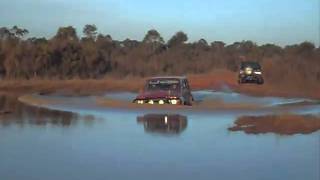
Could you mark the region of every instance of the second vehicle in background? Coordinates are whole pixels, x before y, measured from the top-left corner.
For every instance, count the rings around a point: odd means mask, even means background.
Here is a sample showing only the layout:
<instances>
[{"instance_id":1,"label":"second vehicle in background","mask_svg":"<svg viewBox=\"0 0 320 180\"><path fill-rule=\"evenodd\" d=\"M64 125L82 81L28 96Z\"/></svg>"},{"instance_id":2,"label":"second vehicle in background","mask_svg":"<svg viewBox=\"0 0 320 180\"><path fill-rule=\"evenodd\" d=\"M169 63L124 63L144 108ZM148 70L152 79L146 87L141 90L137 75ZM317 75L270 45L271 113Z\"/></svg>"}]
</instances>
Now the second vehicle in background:
<instances>
[{"instance_id":1,"label":"second vehicle in background","mask_svg":"<svg viewBox=\"0 0 320 180\"><path fill-rule=\"evenodd\" d=\"M263 84L264 82L264 80L262 74L262 69L259 63L258 62L250 61L243 61L245 62L241 62L240 67L238 78L238 80L239 84L246 83L252 83Z\"/></svg>"}]
</instances>

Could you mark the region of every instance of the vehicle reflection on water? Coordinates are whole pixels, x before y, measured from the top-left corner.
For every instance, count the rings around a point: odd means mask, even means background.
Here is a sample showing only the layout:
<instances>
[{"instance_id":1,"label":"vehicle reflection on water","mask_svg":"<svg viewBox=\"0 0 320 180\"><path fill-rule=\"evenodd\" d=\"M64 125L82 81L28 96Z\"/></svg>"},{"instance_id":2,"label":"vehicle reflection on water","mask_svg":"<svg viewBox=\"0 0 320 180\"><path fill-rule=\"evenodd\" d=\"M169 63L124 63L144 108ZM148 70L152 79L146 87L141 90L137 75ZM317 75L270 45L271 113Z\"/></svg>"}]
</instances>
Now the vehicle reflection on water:
<instances>
[{"instance_id":1,"label":"vehicle reflection on water","mask_svg":"<svg viewBox=\"0 0 320 180\"><path fill-rule=\"evenodd\" d=\"M145 115L137 117L137 122L143 124L144 126L145 132L149 133L153 133L171 135L179 134L183 132L186 128L187 126L187 118L188 117L177 114L145 114Z\"/></svg>"}]
</instances>

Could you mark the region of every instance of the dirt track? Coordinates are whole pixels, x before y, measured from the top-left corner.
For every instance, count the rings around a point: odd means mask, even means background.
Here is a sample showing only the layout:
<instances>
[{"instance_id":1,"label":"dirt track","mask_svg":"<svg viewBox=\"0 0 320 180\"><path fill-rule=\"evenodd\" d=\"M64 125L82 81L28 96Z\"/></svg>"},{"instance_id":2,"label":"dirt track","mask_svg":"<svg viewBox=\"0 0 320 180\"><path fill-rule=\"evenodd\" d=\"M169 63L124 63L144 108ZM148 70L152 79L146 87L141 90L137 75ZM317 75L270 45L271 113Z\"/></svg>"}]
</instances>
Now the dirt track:
<instances>
[{"instance_id":1,"label":"dirt track","mask_svg":"<svg viewBox=\"0 0 320 180\"><path fill-rule=\"evenodd\" d=\"M97 79L79 80L80 79L67 80L5 80L0 83L0 93L5 93L28 94L33 93L48 94L52 94L56 93L71 96L77 96L100 95L106 92L117 92L121 91L138 92L143 86L146 78L130 77L125 78L108 78L96 80ZM223 90L227 87L238 93L260 96L293 97L302 97L316 99L320 99L320 85L315 84L313 88L298 87L291 87L276 85L266 81L264 85L246 84L240 86L237 82L237 73L229 71L221 71L223 70L204 74L192 75L187 75L192 89L195 90L207 89L212 90Z\"/></svg>"}]
</instances>

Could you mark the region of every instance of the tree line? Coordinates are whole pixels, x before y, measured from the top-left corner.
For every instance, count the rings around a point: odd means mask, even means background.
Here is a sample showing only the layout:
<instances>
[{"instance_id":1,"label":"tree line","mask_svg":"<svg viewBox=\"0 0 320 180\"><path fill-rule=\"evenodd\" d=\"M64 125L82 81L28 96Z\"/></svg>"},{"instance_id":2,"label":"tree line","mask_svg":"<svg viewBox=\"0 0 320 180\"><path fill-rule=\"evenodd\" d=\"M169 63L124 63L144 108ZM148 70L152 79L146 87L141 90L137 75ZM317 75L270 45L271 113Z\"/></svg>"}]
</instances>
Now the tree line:
<instances>
[{"instance_id":1,"label":"tree line","mask_svg":"<svg viewBox=\"0 0 320 180\"><path fill-rule=\"evenodd\" d=\"M67 79L78 78L82 79L95 78L102 78L108 76L115 76L119 77L130 76L136 76L143 77L155 75L174 75L206 73L218 69L226 69L232 71L236 71L241 61L250 60L260 61L266 74L266 78L275 83L280 83L285 79L292 81L292 79L299 80L305 82L316 83L320 83L320 48L309 42L305 42L298 44L282 47L272 44L258 45L251 41L234 42L233 44L227 45L221 41L216 41L209 43L204 39L194 42L188 42L188 38L187 34L181 31L177 32L166 42L158 31L154 29L148 31L142 41L128 39L121 41L112 39L110 35L99 34L96 25L87 25L82 29L83 37L78 37L76 29L72 26L64 27L60 27L54 37L49 39L33 37L31 38L25 38L29 31L25 29L15 26L11 28L5 27L0 28L0 77L10 79L31 79L35 78L48 79Z\"/></svg>"}]
</instances>

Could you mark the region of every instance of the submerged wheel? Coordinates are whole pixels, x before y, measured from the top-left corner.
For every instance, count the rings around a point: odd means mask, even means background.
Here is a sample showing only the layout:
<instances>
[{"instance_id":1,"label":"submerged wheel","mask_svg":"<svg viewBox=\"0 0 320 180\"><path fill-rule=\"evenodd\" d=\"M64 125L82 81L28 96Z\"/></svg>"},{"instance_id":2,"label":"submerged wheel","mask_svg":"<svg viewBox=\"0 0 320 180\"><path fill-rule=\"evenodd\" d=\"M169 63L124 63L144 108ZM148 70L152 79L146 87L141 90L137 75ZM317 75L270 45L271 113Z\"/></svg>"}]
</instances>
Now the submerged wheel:
<instances>
[{"instance_id":1,"label":"submerged wheel","mask_svg":"<svg viewBox=\"0 0 320 180\"><path fill-rule=\"evenodd\" d=\"M188 100L188 104L186 105L192 106L193 97L189 96Z\"/></svg>"},{"instance_id":2,"label":"submerged wheel","mask_svg":"<svg viewBox=\"0 0 320 180\"><path fill-rule=\"evenodd\" d=\"M183 105L189 106L193 106L192 105L193 98L189 96L186 102L186 99L183 103Z\"/></svg>"},{"instance_id":3,"label":"submerged wheel","mask_svg":"<svg viewBox=\"0 0 320 180\"><path fill-rule=\"evenodd\" d=\"M261 85L264 84L264 80L263 79L259 79L257 82L257 84Z\"/></svg>"}]
</instances>

